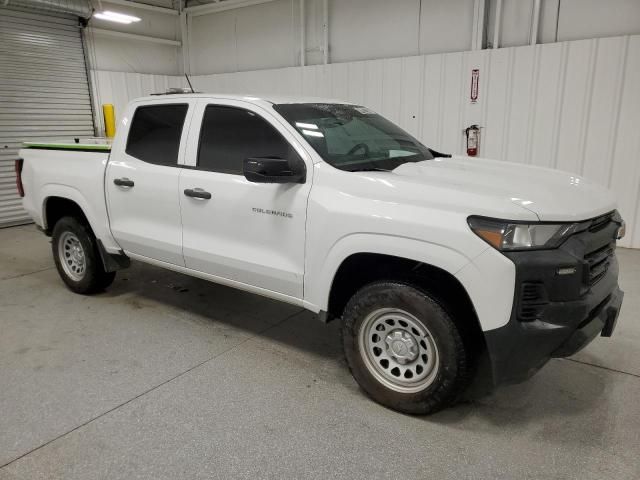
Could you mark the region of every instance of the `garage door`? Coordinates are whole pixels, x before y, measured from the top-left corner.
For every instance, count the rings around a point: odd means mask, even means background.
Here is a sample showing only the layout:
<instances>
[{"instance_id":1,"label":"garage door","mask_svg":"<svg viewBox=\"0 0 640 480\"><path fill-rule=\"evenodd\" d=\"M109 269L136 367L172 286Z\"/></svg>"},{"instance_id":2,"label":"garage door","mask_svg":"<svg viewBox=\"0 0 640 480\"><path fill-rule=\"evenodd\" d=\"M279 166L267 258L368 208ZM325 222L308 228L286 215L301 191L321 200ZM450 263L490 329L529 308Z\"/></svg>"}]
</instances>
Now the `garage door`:
<instances>
[{"instance_id":1,"label":"garage door","mask_svg":"<svg viewBox=\"0 0 640 480\"><path fill-rule=\"evenodd\" d=\"M48 137L90 136L94 134L88 82L80 33L77 17L35 13L0 7L0 227L29 222L27 214L21 207L21 201L16 191L14 165L21 142L30 139Z\"/></svg>"}]
</instances>

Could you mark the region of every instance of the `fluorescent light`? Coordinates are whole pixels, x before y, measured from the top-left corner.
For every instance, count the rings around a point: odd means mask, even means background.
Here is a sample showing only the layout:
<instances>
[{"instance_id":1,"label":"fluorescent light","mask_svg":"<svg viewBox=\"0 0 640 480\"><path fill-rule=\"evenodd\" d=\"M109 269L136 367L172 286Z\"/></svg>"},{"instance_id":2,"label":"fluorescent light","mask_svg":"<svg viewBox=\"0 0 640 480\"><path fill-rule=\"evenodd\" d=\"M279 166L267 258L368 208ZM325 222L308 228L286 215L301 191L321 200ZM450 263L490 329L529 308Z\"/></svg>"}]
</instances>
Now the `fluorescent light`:
<instances>
[{"instance_id":1,"label":"fluorescent light","mask_svg":"<svg viewBox=\"0 0 640 480\"><path fill-rule=\"evenodd\" d=\"M137 17L110 11L103 11L105 12L94 13L93 17L103 20L115 22L125 24L129 24L135 22L139 22L141 19Z\"/></svg>"},{"instance_id":2,"label":"fluorescent light","mask_svg":"<svg viewBox=\"0 0 640 480\"><path fill-rule=\"evenodd\" d=\"M317 130L318 128L318 126L314 124L304 123L300 122L296 122L296 126L300 128L313 129Z\"/></svg>"},{"instance_id":3,"label":"fluorescent light","mask_svg":"<svg viewBox=\"0 0 640 480\"><path fill-rule=\"evenodd\" d=\"M308 136L320 137L324 137L324 136L321 132L309 130L302 130L302 133Z\"/></svg>"}]
</instances>

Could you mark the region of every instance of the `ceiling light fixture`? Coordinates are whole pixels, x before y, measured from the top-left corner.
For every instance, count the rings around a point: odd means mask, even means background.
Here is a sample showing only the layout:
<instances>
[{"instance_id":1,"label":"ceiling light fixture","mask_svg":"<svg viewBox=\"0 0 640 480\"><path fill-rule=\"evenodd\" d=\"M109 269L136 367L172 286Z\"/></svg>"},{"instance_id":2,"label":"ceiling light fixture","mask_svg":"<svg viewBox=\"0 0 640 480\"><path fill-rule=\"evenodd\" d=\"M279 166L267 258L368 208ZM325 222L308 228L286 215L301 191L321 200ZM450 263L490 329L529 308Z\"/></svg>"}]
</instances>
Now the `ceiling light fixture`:
<instances>
[{"instance_id":1,"label":"ceiling light fixture","mask_svg":"<svg viewBox=\"0 0 640 480\"><path fill-rule=\"evenodd\" d=\"M129 15L114 12L110 11L104 11L102 12L94 13L93 17L103 20L115 22L125 24L129 24L141 21L141 19L137 17Z\"/></svg>"}]
</instances>

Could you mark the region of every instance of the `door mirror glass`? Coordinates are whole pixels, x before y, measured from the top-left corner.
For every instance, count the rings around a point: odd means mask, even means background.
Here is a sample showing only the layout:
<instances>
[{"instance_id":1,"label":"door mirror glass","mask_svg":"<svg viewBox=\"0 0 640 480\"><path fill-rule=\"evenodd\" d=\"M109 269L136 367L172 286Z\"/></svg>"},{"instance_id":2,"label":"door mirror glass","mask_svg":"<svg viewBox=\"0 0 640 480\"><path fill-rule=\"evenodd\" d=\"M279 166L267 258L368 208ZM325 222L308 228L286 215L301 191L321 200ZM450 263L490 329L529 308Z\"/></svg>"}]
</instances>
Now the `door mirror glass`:
<instances>
[{"instance_id":1,"label":"door mirror glass","mask_svg":"<svg viewBox=\"0 0 640 480\"><path fill-rule=\"evenodd\" d=\"M262 157L253 157L244 159L243 172L246 179L255 183L305 183L306 179L306 168L304 162L300 159L296 159L288 160L280 158Z\"/></svg>"}]
</instances>

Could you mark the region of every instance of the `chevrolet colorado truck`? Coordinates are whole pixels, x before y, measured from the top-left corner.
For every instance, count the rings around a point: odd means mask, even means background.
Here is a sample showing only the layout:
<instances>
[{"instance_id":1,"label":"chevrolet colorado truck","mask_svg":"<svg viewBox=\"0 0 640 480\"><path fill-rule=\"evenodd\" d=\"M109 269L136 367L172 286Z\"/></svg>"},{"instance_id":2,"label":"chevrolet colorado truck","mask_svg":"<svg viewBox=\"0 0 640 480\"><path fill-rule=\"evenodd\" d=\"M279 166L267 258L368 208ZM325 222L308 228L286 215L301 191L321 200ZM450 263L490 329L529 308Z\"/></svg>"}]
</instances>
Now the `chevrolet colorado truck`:
<instances>
[{"instance_id":1,"label":"chevrolet colorado truck","mask_svg":"<svg viewBox=\"0 0 640 480\"><path fill-rule=\"evenodd\" d=\"M427 414L452 404L466 392L527 379L553 357L570 356L598 336L611 337L622 302L615 248L625 229L612 193L579 176L544 168L438 153L366 107L332 100L177 93L138 99L127 105L112 143L96 139L25 144L16 163L18 189L33 220L52 240L52 252L60 277L73 292L89 295L111 285L116 271L136 260L294 304L316 313L323 322L341 318L345 358L358 384L375 401L404 413Z\"/></svg>"}]
</instances>

